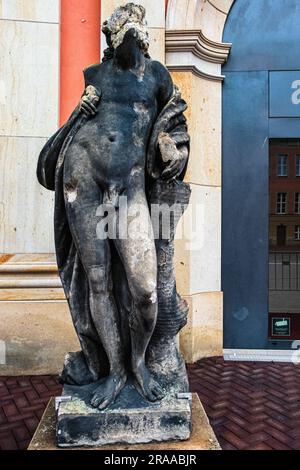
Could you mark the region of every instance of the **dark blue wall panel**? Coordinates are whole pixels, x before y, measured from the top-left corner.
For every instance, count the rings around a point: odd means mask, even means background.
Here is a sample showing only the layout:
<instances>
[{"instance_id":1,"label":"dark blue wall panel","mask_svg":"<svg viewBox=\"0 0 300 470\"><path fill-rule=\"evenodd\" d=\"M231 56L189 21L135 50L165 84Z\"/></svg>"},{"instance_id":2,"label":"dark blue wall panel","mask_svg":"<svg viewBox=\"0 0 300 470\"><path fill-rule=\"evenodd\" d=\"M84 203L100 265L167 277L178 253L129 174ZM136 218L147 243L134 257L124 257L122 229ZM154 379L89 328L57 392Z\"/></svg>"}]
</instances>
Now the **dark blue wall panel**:
<instances>
[{"instance_id":1,"label":"dark blue wall panel","mask_svg":"<svg viewBox=\"0 0 300 470\"><path fill-rule=\"evenodd\" d=\"M300 0L236 0L231 10L225 26L223 41L232 43L232 50L228 61L223 68L225 78L223 92L223 178L222 199L223 203L222 218L222 289L224 293L224 347L229 348L264 348L268 346L268 228L269 224L268 205L268 182L269 176L268 151L269 137L300 137L300 118L269 118L269 72L274 71L300 71ZM277 107L285 109L280 97L286 98L286 93L273 88L272 95Z\"/></svg>"},{"instance_id":2,"label":"dark blue wall panel","mask_svg":"<svg viewBox=\"0 0 300 470\"><path fill-rule=\"evenodd\" d=\"M223 115L223 186L222 190L223 220L222 247L222 288L224 292L224 343L226 348L265 348L267 344L268 308L268 140L268 72L245 72L243 73L227 73L224 88Z\"/></svg>"},{"instance_id":3,"label":"dark blue wall panel","mask_svg":"<svg viewBox=\"0 0 300 470\"><path fill-rule=\"evenodd\" d=\"M294 63L299 63L300 9L300 0L236 0L231 10L225 27L223 39L226 42L232 42L232 52L227 63L224 68L224 71L267 70L294 70L298 68Z\"/></svg>"},{"instance_id":4,"label":"dark blue wall panel","mask_svg":"<svg viewBox=\"0 0 300 470\"><path fill-rule=\"evenodd\" d=\"M275 118L276 119L271 118L269 121L269 138L300 138L300 118L281 118L283 119Z\"/></svg>"}]
</instances>

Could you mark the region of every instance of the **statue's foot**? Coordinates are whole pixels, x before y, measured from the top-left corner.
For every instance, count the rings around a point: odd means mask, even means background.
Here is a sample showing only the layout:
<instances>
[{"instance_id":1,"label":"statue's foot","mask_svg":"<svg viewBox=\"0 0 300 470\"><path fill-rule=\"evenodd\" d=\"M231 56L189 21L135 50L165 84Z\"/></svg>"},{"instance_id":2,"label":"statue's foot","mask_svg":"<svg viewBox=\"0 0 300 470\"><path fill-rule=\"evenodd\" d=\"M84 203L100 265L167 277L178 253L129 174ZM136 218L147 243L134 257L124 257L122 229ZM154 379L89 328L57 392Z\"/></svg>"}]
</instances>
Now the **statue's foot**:
<instances>
[{"instance_id":1,"label":"statue's foot","mask_svg":"<svg viewBox=\"0 0 300 470\"><path fill-rule=\"evenodd\" d=\"M80 386L89 384L98 380L99 375L95 373L93 374L87 365L85 358L81 350L78 352L72 352L67 354L65 358L63 369L60 375L59 379L60 383L65 384L72 385L76 385Z\"/></svg>"},{"instance_id":2,"label":"statue's foot","mask_svg":"<svg viewBox=\"0 0 300 470\"><path fill-rule=\"evenodd\" d=\"M152 402L159 401L164 397L164 393L162 388L159 384L153 377L144 363L139 366L134 368L133 372L135 377L135 386L137 390L143 397Z\"/></svg>"},{"instance_id":3,"label":"statue's foot","mask_svg":"<svg viewBox=\"0 0 300 470\"><path fill-rule=\"evenodd\" d=\"M111 374L103 380L101 384L97 388L93 395L91 402L92 406L99 409L99 410L103 410L113 403L125 385L127 378L126 374L119 375Z\"/></svg>"}]
</instances>

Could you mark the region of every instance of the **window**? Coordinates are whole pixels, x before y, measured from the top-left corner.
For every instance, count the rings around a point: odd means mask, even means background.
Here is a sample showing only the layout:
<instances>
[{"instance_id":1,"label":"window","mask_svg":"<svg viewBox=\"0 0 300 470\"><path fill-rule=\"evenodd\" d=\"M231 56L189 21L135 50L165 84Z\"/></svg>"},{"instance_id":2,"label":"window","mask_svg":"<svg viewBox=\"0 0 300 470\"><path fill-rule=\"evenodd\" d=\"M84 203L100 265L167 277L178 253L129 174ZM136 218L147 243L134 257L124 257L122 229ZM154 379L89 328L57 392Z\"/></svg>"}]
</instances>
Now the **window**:
<instances>
[{"instance_id":1,"label":"window","mask_svg":"<svg viewBox=\"0 0 300 470\"><path fill-rule=\"evenodd\" d=\"M298 192L296 193L295 194L295 212L296 214L300 214L300 193Z\"/></svg>"},{"instance_id":2,"label":"window","mask_svg":"<svg viewBox=\"0 0 300 470\"><path fill-rule=\"evenodd\" d=\"M296 155L296 176L299 177L300 177L300 155Z\"/></svg>"},{"instance_id":3,"label":"window","mask_svg":"<svg viewBox=\"0 0 300 470\"><path fill-rule=\"evenodd\" d=\"M277 214L285 214L286 212L287 194L288 193L277 193Z\"/></svg>"},{"instance_id":4,"label":"window","mask_svg":"<svg viewBox=\"0 0 300 470\"><path fill-rule=\"evenodd\" d=\"M282 177L286 177L288 173L287 170L287 155L278 155L277 164L277 176Z\"/></svg>"},{"instance_id":5,"label":"window","mask_svg":"<svg viewBox=\"0 0 300 470\"><path fill-rule=\"evenodd\" d=\"M295 226L295 240L300 241L300 225L296 225L298 226Z\"/></svg>"}]
</instances>

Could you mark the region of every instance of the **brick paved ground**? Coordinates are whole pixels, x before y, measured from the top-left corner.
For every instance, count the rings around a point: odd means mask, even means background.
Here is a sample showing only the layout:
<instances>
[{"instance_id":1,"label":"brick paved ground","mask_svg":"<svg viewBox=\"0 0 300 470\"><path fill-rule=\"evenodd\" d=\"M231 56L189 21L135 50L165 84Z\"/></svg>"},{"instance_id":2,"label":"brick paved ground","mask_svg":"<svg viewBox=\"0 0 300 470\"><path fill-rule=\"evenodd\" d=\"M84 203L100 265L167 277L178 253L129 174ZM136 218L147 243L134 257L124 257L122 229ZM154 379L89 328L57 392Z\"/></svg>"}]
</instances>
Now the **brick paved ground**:
<instances>
[{"instance_id":1,"label":"brick paved ground","mask_svg":"<svg viewBox=\"0 0 300 470\"><path fill-rule=\"evenodd\" d=\"M36 377L0 377L0 450L18 450L26 449L43 413L46 406L51 396L60 395L61 391L61 386L59 385L56 377L44 376Z\"/></svg>"},{"instance_id":2,"label":"brick paved ground","mask_svg":"<svg viewBox=\"0 0 300 470\"><path fill-rule=\"evenodd\" d=\"M300 449L300 365L277 363L224 362L223 358L210 358L189 366L191 390L198 392L212 425L221 445L224 450L281 450Z\"/></svg>"},{"instance_id":3,"label":"brick paved ground","mask_svg":"<svg viewBox=\"0 0 300 470\"><path fill-rule=\"evenodd\" d=\"M223 358L210 358L189 366L190 383L192 391L198 392L213 427L223 449L227 450L274 449L300 449L300 366L289 364L224 362ZM37 377L0 377L0 450L26 449L50 397L62 393L56 377L46 376Z\"/></svg>"}]
</instances>

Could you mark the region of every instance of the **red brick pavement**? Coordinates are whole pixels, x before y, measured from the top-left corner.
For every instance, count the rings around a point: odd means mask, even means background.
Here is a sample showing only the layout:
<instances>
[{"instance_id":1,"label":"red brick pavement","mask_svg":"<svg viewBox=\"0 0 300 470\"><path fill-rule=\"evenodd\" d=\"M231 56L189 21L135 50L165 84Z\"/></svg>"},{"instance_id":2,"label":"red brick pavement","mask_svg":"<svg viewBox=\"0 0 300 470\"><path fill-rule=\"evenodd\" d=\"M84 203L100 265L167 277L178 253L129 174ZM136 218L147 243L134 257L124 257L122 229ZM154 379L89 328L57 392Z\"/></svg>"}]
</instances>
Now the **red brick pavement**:
<instances>
[{"instance_id":1,"label":"red brick pavement","mask_svg":"<svg viewBox=\"0 0 300 470\"><path fill-rule=\"evenodd\" d=\"M189 366L190 385L192 391L198 393L221 445L224 450L291 450L300 449L300 365L276 363L226 362L221 358L209 358Z\"/></svg>"},{"instance_id":2,"label":"red brick pavement","mask_svg":"<svg viewBox=\"0 0 300 470\"><path fill-rule=\"evenodd\" d=\"M27 448L31 438L39 422L50 397L60 395L61 391L61 386L59 385L56 377L46 376L39 376L35 377L0 377L0 450L22 450Z\"/></svg>"},{"instance_id":3,"label":"red brick pavement","mask_svg":"<svg viewBox=\"0 0 300 470\"><path fill-rule=\"evenodd\" d=\"M291 364L275 363L226 362L221 358L209 358L189 366L191 390L198 393L221 445L224 450L285 450L300 449L300 367ZM0 377L0 450L15 450L26 449L35 430L50 397L60 395L61 389L56 377L48 376L36 377Z\"/></svg>"}]
</instances>

